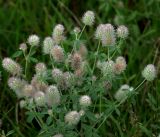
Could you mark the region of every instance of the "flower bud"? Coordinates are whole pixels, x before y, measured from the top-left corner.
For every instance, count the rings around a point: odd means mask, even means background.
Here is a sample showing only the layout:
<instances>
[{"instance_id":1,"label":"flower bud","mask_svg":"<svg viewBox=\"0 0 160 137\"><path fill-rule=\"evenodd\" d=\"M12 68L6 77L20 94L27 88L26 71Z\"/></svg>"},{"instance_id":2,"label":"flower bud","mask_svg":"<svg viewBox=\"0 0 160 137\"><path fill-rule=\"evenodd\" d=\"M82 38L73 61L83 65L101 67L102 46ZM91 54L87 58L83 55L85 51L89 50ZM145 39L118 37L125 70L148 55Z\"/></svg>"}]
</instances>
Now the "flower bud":
<instances>
[{"instance_id":1,"label":"flower bud","mask_svg":"<svg viewBox=\"0 0 160 137\"><path fill-rule=\"evenodd\" d=\"M120 56L116 59L116 61L114 67L114 71L116 74L120 74L125 70L127 65L126 64L125 58Z\"/></svg>"},{"instance_id":2,"label":"flower bud","mask_svg":"<svg viewBox=\"0 0 160 137\"><path fill-rule=\"evenodd\" d=\"M95 19L95 15L93 11L88 11L83 15L82 20L82 21L85 25L92 26L94 23Z\"/></svg>"},{"instance_id":3,"label":"flower bud","mask_svg":"<svg viewBox=\"0 0 160 137\"><path fill-rule=\"evenodd\" d=\"M16 94L19 98L24 97L23 89L24 87L27 83L23 80L19 79L21 78L14 77L12 77L8 79L8 86L14 91L15 91Z\"/></svg>"},{"instance_id":4,"label":"flower bud","mask_svg":"<svg viewBox=\"0 0 160 137\"><path fill-rule=\"evenodd\" d=\"M128 86L129 85L122 85L120 89L116 92L115 97L115 99L119 102L120 102L126 99L129 93L130 94L132 91L133 93L133 88Z\"/></svg>"},{"instance_id":5,"label":"flower bud","mask_svg":"<svg viewBox=\"0 0 160 137\"><path fill-rule=\"evenodd\" d=\"M80 106L85 108L91 105L91 98L89 96L85 95L81 96L81 97L79 101L80 105Z\"/></svg>"},{"instance_id":6,"label":"flower bud","mask_svg":"<svg viewBox=\"0 0 160 137\"><path fill-rule=\"evenodd\" d=\"M25 100L21 100L19 103L21 109L26 107L27 106L27 102Z\"/></svg>"},{"instance_id":7,"label":"flower bud","mask_svg":"<svg viewBox=\"0 0 160 137\"><path fill-rule=\"evenodd\" d=\"M32 46L39 46L40 39L39 38L37 35L33 34L34 35L30 35L27 41L28 41L28 43Z\"/></svg>"},{"instance_id":8,"label":"flower bud","mask_svg":"<svg viewBox=\"0 0 160 137\"><path fill-rule=\"evenodd\" d=\"M80 116L84 116L85 115L85 111L84 110L80 110L79 113Z\"/></svg>"},{"instance_id":9,"label":"flower bud","mask_svg":"<svg viewBox=\"0 0 160 137\"><path fill-rule=\"evenodd\" d=\"M62 48L59 46L57 45L53 47L51 51L51 54L55 62L62 62L64 59L64 52Z\"/></svg>"},{"instance_id":10,"label":"flower bud","mask_svg":"<svg viewBox=\"0 0 160 137\"><path fill-rule=\"evenodd\" d=\"M50 107L58 105L60 102L60 94L57 88L58 87L51 85L53 86L49 86L46 92L46 99L47 103Z\"/></svg>"},{"instance_id":11,"label":"flower bud","mask_svg":"<svg viewBox=\"0 0 160 137\"><path fill-rule=\"evenodd\" d=\"M128 28L123 25L121 26L119 26L117 30L117 37L121 38L125 38L124 39L128 37L129 31L128 33Z\"/></svg>"},{"instance_id":12,"label":"flower bud","mask_svg":"<svg viewBox=\"0 0 160 137\"><path fill-rule=\"evenodd\" d=\"M42 107L45 106L46 100L45 99L45 95L42 91L39 91L35 94L34 98L35 102L38 107Z\"/></svg>"},{"instance_id":13,"label":"flower bud","mask_svg":"<svg viewBox=\"0 0 160 137\"><path fill-rule=\"evenodd\" d=\"M2 62L2 64L3 68L7 70L7 71L13 75L20 75L22 71L22 69L19 64L14 61L10 58L4 58Z\"/></svg>"},{"instance_id":14,"label":"flower bud","mask_svg":"<svg viewBox=\"0 0 160 137\"><path fill-rule=\"evenodd\" d=\"M51 50L54 45L54 42L52 38L50 37L46 37L43 42L43 53L46 54L50 54Z\"/></svg>"},{"instance_id":15,"label":"flower bud","mask_svg":"<svg viewBox=\"0 0 160 137\"><path fill-rule=\"evenodd\" d=\"M65 116L65 122L69 124L70 125L75 125L79 122L80 118L80 116L78 112L76 111L70 111L72 112L68 112Z\"/></svg>"},{"instance_id":16,"label":"flower bud","mask_svg":"<svg viewBox=\"0 0 160 137\"><path fill-rule=\"evenodd\" d=\"M54 29L52 34L53 40L54 40L56 44L60 44L60 42L64 40L64 34L63 36L64 32L64 26L60 24L59 24L57 25L56 25Z\"/></svg>"},{"instance_id":17,"label":"flower bud","mask_svg":"<svg viewBox=\"0 0 160 137\"><path fill-rule=\"evenodd\" d=\"M79 27L75 27L74 30L73 30L76 35L78 35L81 31Z\"/></svg>"},{"instance_id":18,"label":"flower bud","mask_svg":"<svg viewBox=\"0 0 160 137\"><path fill-rule=\"evenodd\" d=\"M24 53L27 49L27 47L26 43L21 43L19 49L23 51Z\"/></svg>"},{"instance_id":19,"label":"flower bud","mask_svg":"<svg viewBox=\"0 0 160 137\"><path fill-rule=\"evenodd\" d=\"M146 66L142 72L142 76L148 81L153 81L156 77L156 72L157 74L155 66L152 64L150 64Z\"/></svg>"}]
</instances>

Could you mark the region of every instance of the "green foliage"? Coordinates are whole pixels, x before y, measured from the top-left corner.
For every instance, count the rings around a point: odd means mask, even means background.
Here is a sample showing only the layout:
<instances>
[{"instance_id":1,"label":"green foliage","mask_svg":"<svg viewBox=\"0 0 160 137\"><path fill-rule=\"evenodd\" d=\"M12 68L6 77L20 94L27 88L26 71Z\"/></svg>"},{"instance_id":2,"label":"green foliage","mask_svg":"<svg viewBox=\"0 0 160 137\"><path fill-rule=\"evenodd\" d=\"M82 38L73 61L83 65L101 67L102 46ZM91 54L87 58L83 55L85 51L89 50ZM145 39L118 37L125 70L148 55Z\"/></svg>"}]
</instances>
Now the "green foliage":
<instances>
[{"instance_id":1,"label":"green foliage","mask_svg":"<svg viewBox=\"0 0 160 137\"><path fill-rule=\"evenodd\" d=\"M25 41L29 34L35 33L39 35L43 38L51 33L53 28L57 23L61 23L65 26L67 35L74 26L82 26L81 22L79 19L83 13L88 9L95 11L96 15L96 27L100 22L107 23L112 23L116 24L115 27L122 24L126 25L129 29L130 34L128 39L122 43L121 50L118 48L114 56L116 56L122 53L127 60L127 69L123 77L117 78L116 82L112 81L114 86L112 92L116 91L123 83L134 85L139 85L138 81L141 81L141 71L144 65L148 63L152 63L156 64L158 71L160 67L159 60L159 54L160 44L159 39L160 23L160 4L159 0L144 0L134 1L126 0L122 1L112 0L105 0L95 1L91 0L85 1L75 1L65 0L61 1L43 0L29 0L25 1L19 0L15 0L11 1L0 1L0 18L1 22L0 29L0 60L7 56L9 56L18 61L24 66L24 59L22 59L23 54L21 51L17 51L19 44ZM99 109L104 112L104 116L100 116L100 121L96 121L96 118L92 112L87 112L85 117L82 118L83 124L81 125L84 132L84 136L91 137L89 136L97 137L101 136L118 137L128 137L157 136L160 132L160 121L159 117L160 113L160 85L159 74L158 77L152 84L147 83L137 91L139 95L135 95L130 98L123 104L119 107L117 107L112 96L115 93L106 92L104 98L102 98L101 107L99 107L99 102L97 94L102 92L102 83L92 85L92 81L89 77L85 79L85 86L77 93L81 94L87 91L94 101L98 101L97 105L94 106L96 112ZM0 69L2 72L2 77L0 83L0 117L3 121L2 128L2 135L15 137L24 136L33 136L48 137L60 131L65 134L66 137L79 136L76 130L66 129L66 125L62 122L58 120L54 126L52 116L48 116L47 109L42 113L27 112L16 107L16 103L18 101L13 92L8 88L7 84L8 74L2 69L0 64ZM93 54L97 47L96 41L90 39L93 39L94 27L85 31L81 40L74 40L74 35L70 33L71 37L64 42L64 50L69 52L73 45L79 45L79 43L87 41L87 47L90 52L89 60L93 60L96 55ZM34 65L40 61L47 62L50 67L52 62L48 62L49 57L40 55L40 49L38 49L35 56L34 49L29 60L28 73L27 78L31 78L34 71L32 67ZM107 57L107 49L101 47L98 59L102 60ZM35 123L36 117L44 119L46 124L40 131L37 121ZM79 96L73 93L78 89L74 89L70 97L70 101L76 102L73 108L76 108L76 103ZM67 113L60 109L52 108L54 112L62 118L65 113ZM88 122L94 126L95 123L102 124L100 127L94 127L88 125ZM64 104L68 98L68 94L61 99ZM92 68L88 66L88 71L92 74ZM110 53L114 53L114 49L110 49ZM99 135L94 128L98 128ZM49 78L51 83L52 79L48 76L47 81ZM65 67L58 64L57 67ZM99 70L95 71L100 74ZM29 116L26 120L26 115Z\"/></svg>"}]
</instances>

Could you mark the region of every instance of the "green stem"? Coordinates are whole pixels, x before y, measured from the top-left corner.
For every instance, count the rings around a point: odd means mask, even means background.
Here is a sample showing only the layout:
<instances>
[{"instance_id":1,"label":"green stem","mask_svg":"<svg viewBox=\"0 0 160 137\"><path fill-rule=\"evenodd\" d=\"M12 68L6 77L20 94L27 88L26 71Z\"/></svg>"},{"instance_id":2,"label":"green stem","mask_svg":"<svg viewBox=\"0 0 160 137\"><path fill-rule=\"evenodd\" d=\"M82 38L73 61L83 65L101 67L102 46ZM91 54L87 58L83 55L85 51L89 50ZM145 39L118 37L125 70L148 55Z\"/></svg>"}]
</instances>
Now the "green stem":
<instances>
[{"instance_id":1,"label":"green stem","mask_svg":"<svg viewBox=\"0 0 160 137\"><path fill-rule=\"evenodd\" d=\"M93 75L95 67L98 54L99 52L100 42L99 40L98 45L95 58L93 66L92 73Z\"/></svg>"},{"instance_id":2,"label":"green stem","mask_svg":"<svg viewBox=\"0 0 160 137\"><path fill-rule=\"evenodd\" d=\"M24 52L25 60L26 60L25 67L25 78L27 78L27 74L28 66L28 61L32 50L33 46L31 46L30 50L27 56Z\"/></svg>"},{"instance_id":3,"label":"green stem","mask_svg":"<svg viewBox=\"0 0 160 137\"><path fill-rule=\"evenodd\" d=\"M145 78L134 90L135 91L142 85L143 85L146 80Z\"/></svg>"},{"instance_id":4,"label":"green stem","mask_svg":"<svg viewBox=\"0 0 160 137\"><path fill-rule=\"evenodd\" d=\"M86 25L83 26L85 27L83 27L81 32L78 38L78 40L79 40L82 34L85 29Z\"/></svg>"},{"instance_id":5,"label":"green stem","mask_svg":"<svg viewBox=\"0 0 160 137\"><path fill-rule=\"evenodd\" d=\"M109 52L109 45L108 47L108 62L109 60L110 55Z\"/></svg>"}]
</instances>

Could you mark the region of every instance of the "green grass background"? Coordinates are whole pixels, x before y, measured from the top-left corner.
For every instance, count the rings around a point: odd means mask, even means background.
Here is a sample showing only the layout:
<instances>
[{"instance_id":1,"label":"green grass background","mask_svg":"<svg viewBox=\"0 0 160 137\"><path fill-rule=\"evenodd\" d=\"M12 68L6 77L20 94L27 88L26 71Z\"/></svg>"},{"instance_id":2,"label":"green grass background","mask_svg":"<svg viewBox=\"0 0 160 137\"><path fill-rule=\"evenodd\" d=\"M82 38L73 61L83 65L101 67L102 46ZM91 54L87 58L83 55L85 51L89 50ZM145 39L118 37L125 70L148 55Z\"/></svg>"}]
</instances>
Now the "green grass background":
<instances>
[{"instance_id":1,"label":"green grass background","mask_svg":"<svg viewBox=\"0 0 160 137\"><path fill-rule=\"evenodd\" d=\"M94 28L100 23L111 23L115 25L115 27L122 24L126 25L129 29L129 38L123 47L123 51L122 55L127 59L128 67L126 74L126 80L123 82L133 85L137 85L142 80L141 71L146 64L154 63L159 71L160 65L160 0L86 0L15 0L0 0L0 62L4 57L11 56L18 48L20 43L25 42L29 34L37 33L42 39L46 36L51 35L54 25L61 22L65 27L67 33L76 26L82 26L81 17L86 10L93 10L96 14L96 25L88 32L92 37ZM120 107L121 115L109 118L107 122L100 129L102 136L107 137L152 137L156 137L160 132L160 80L159 74L157 78L153 83L146 83L143 87L139 89L139 95L136 97L134 105L129 104L125 104ZM0 84L0 118L3 122L1 129L7 132L14 129L14 133L10 136L17 137L23 136L28 137L34 137L38 131L33 125L27 124L25 114L23 111L19 110L19 119L17 124L16 119L16 105L18 101L13 92L8 89L6 81L7 81L8 75L2 68L0 64L0 69L2 72L2 76ZM87 43L88 49L96 48L96 44L92 43Z\"/></svg>"}]
</instances>

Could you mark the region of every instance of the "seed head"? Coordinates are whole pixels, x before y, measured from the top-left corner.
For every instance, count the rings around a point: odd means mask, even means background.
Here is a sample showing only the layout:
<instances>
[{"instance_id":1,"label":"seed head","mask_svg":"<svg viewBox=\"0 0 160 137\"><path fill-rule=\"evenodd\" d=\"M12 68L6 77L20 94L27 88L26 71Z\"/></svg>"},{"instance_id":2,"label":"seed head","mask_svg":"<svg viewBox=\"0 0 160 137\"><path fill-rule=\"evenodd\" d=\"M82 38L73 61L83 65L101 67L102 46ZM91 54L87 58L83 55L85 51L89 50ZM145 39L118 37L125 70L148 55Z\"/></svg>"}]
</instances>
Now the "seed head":
<instances>
[{"instance_id":1,"label":"seed head","mask_svg":"<svg viewBox=\"0 0 160 137\"><path fill-rule=\"evenodd\" d=\"M46 100L49 107L50 105L50 107L58 105L60 102L60 94L57 87L52 85L53 86L49 86L47 89L46 94Z\"/></svg>"},{"instance_id":2,"label":"seed head","mask_svg":"<svg viewBox=\"0 0 160 137\"><path fill-rule=\"evenodd\" d=\"M46 101L45 98L45 94L41 91L37 91L39 92L35 93L34 99L36 104L38 107L42 107L45 106Z\"/></svg>"},{"instance_id":3,"label":"seed head","mask_svg":"<svg viewBox=\"0 0 160 137\"><path fill-rule=\"evenodd\" d=\"M80 114L76 111L70 111L72 112L68 112L65 116L65 122L70 125L75 125L79 122L80 118Z\"/></svg>"},{"instance_id":4,"label":"seed head","mask_svg":"<svg viewBox=\"0 0 160 137\"><path fill-rule=\"evenodd\" d=\"M65 37L64 36L64 26L60 24L56 25L54 29L52 34L53 40L54 40L56 44L58 44L62 41L63 41Z\"/></svg>"},{"instance_id":5,"label":"seed head","mask_svg":"<svg viewBox=\"0 0 160 137\"><path fill-rule=\"evenodd\" d=\"M16 95L20 98L24 96L23 89L26 84L28 83L23 80L19 78L15 77L12 77L8 79L8 85L14 92L15 90Z\"/></svg>"},{"instance_id":6,"label":"seed head","mask_svg":"<svg viewBox=\"0 0 160 137\"><path fill-rule=\"evenodd\" d=\"M91 99L88 95L84 95L82 96L81 97L79 101L80 105L80 106L85 108L91 105Z\"/></svg>"},{"instance_id":7,"label":"seed head","mask_svg":"<svg viewBox=\"0 0 160 137\"><path fill-rule=\"evenodd\" d=\"M62 62L64 59L64 52L62 48L59 46L57 45L53 47L51 51L51 55L52 55L54 60L56 61L54 62Z\"/></svg>"},{"instance_id":8,"label":"seed head","mask_svg":"<svg viewBox=\"0 0 160 137\"><path fill-rule=\"evenodd\" d=\"M19 47L19 49L23 51L24 53L27 49L27 47L26 43L21 43Z\"/></svg>"},{"instance_id":9,"label":"seed head","mask_svg":"<svg viewBox=\"0 0 160 137\"><path fill-rule=\"evenodd\" d=\"M54 45L54 42L52 38L50 37L46 37L43 42L43 53L46 54L50 54L51 50Z\"/></svg>"},{"instance_id":10,"label":"seed head","mask_svg":"<svg viewBox=\"0 0 160 137\"><path fill-rule=\"evenodd\" d=\"M156 78L156 74L157 74L155 66L152 64L150 64L146 66L142 72L142 76L148 81L152 81Z\"/></svg>"},{"instance_id":11,"label":"seed head","mask_svg":"<svg viewBox=\"0 0 160 137\"><path fill-rule=\"evenodd\" d=\"M82 58L80 54L76 53L74 53L71 60L71 65L74 70L80 69L82 64Z\"/></svg>"},{"instance_id":12,"label":"seed head","mask_svg":"<svg viewBox=\"0 0 160 137\"><path fill-rule=\"evenodd\" d=\"M117 37L122 38L124 39L128 37L129 31L128 33L128 28L126 26L122 25L123 26L119 26L117 30Z\"/></svg>"},{"instance_id":13,"label":"seed head","mask_svg":"<svg viewBox=\"0 0 160 137\"><path fill-rule=\"evenodd\" d=\"M20 75L22 71L22 67L21 69L20 65L10 58L4 58L2 62L2 64L3 68L7 70L7 71L13 75Z\"/></svg>"},{"instance_id":14,"label":"seed head","mask_svg":"<svg viewBox=\"0 0 160 137\"><path fill-rule=\"evenodd\" d=\"M114 71L116 74L120 74L125 70L127 65L126 64L125 58L121 56L119 56L116 60L114 67Z\"/></svg>"},{"instance_id":15,"label":"seed head","mask_svg":"<svg viewBox=\"0 0 160 137\"><path fill-rule=\"evenodd\" d=\"M82 21L85 25L92 26L94 23L95 19L95 15L93 11L88 11L83 15L82 20Z\"/></svg>"},{"instance_id":16,"label":"seed head","mask_svg":"<svg viewBox=\"0 0 160 137\"><path fill-rule=\"evenodd\" d=\"M32 46L39 46L40 39L39 38L37 35L33 34L34 35L30 35L27 41L28 41L28 44Z\"/></svg>"},{"instance_id":17,"label":"seed head","mask_svg":"<svg viewBox=\"0 0 160 137\"><path fill-rule=\"evenodd\" d=\"M130 94L132 91L133 93L133 88L131 87L128 86L130 85L122 85L118 91L117 91L115 95L115 99L120 102L121 101L126 99L129 93Z\"/></svg>"}]
</instances>

